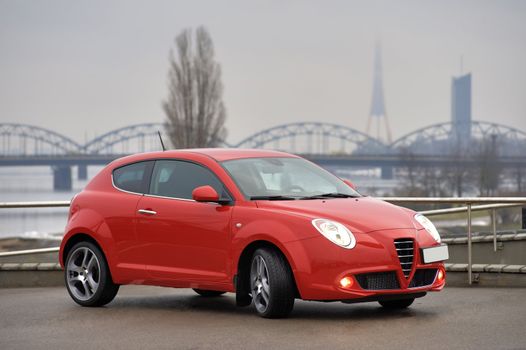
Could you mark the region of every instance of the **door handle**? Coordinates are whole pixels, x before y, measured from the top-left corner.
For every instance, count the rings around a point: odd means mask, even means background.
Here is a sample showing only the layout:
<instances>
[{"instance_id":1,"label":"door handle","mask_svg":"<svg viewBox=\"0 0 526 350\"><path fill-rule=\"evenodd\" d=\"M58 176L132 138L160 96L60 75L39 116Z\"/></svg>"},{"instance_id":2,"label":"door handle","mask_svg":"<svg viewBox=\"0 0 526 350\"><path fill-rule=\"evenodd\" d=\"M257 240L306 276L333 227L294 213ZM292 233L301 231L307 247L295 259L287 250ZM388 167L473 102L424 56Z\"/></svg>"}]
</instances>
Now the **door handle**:
<instances>
[{"instance_id":1,"label":"door handle","mask_svg":"<svg viewBox=\"0 0 526 350\"><path fill-rule=\"evenodd\" d=\"M152 210L146 209L140 209L139 208L138 213L146 215L156 215L157 213L157 212Z\"/></svg>"}]
</instances>

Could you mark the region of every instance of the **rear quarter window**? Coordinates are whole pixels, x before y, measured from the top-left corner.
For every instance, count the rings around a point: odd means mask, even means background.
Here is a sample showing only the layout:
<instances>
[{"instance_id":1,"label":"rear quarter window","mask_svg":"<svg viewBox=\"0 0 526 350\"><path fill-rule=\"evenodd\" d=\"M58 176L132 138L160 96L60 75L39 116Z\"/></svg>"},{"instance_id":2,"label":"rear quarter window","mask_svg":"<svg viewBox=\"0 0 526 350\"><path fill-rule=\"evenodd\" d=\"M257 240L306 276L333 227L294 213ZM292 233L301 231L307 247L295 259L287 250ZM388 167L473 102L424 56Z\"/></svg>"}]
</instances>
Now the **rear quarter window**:
<instances>
[{"instance_id":1,"label":"rear quarter window","mask_svg":"<svg viewBox=\"0 0 526 350\"><path fill-rule=\"evenodd\" d=\"M153 161L145 161L123 166L118 168L113 171L113 185L119 189L130 192L139 193L146 193L148 189L147 187L149 183L149 178L153 164Z\"/></svg>"}]
</instances>

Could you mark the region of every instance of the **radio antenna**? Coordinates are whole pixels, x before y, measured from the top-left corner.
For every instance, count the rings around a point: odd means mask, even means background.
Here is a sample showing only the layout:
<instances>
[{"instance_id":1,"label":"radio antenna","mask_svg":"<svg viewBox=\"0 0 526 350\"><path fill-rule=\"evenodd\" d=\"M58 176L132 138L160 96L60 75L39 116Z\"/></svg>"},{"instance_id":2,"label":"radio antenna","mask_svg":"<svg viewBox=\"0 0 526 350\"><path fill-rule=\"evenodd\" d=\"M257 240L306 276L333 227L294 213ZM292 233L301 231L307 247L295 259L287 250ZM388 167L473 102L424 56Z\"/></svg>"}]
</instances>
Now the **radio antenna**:
<instances>
[{"instance_id":1,"label":"radio antenna","mask_svg":"<svg viewBox=\"0 0 526 350\"><path fill-rule=\"evenodd\" d=\"M167 151L166 150L161 134L159 130L158 129L158 134L162 148L163 151Z\"/></svg>"}]
</instances>

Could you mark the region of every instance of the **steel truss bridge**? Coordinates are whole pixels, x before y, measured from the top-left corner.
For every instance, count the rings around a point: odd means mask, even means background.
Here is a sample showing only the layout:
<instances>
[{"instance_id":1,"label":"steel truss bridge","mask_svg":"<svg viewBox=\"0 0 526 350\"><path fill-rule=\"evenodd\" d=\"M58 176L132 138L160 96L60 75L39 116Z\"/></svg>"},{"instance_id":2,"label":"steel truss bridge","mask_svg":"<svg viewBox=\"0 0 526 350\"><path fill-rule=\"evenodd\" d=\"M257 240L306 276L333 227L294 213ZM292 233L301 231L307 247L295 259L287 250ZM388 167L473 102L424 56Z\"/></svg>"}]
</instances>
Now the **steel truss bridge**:
<instances>
[{"instance_id":1,"label":"steel truss bridge","mask_svg":"<svg viewBox=\"0 0 526 350\"><path fill-rule=\"evenodd\" d=\"M302 155L323 166L332 167L357 166L382 168L382 177L391 178L393 167L416 166L456 166L462 154L462 164L477 166L478 155L489 150L495 153L495 160L503 167L526 167L526 132L518 129L499 124L479 121L473 121L471 125L471 137L468 141L459 137L454 124L448 122L436 124L416 130L388 144L347 126L320 122L304 122L284 124L263 130L245 138L236 144L224 143L223 147L276 149ZM56 189L71 189L71 166L78 166L78 175L82 180L87 177L87 165L104 165L117 158L128 154L159 150L160 144L157 133L159 131L165 135L165 143L168 138L161 123L145 123L128 126L110 131L82 144L62 134L37 126L13 123L2 123L0 127L0 166L34 166L39 165L52 166L54 173L54 185Z\"/></svg>"}]
</instances>

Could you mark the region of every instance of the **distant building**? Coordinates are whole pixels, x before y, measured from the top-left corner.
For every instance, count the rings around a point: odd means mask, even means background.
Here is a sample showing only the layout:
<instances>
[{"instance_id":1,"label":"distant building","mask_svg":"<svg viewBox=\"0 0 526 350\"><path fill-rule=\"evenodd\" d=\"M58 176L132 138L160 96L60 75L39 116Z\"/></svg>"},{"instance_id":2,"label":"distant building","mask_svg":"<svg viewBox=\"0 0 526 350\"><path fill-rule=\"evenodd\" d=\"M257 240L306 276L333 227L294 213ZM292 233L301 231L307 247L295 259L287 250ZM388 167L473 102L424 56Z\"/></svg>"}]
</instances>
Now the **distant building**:
<instances>
[{"instance_id":1,"label":"distant building","mask_svg":"<svg viewBox=\"0 0 526 350\"><path fill-rule=\"evenodd\" d=\"M471 111L471 73L458 77L453 77L452 82L452 104L451 117L455 133L458 138L467 142L471 139L471 122L472 118Z\"/></svg>"}]
</instances>

